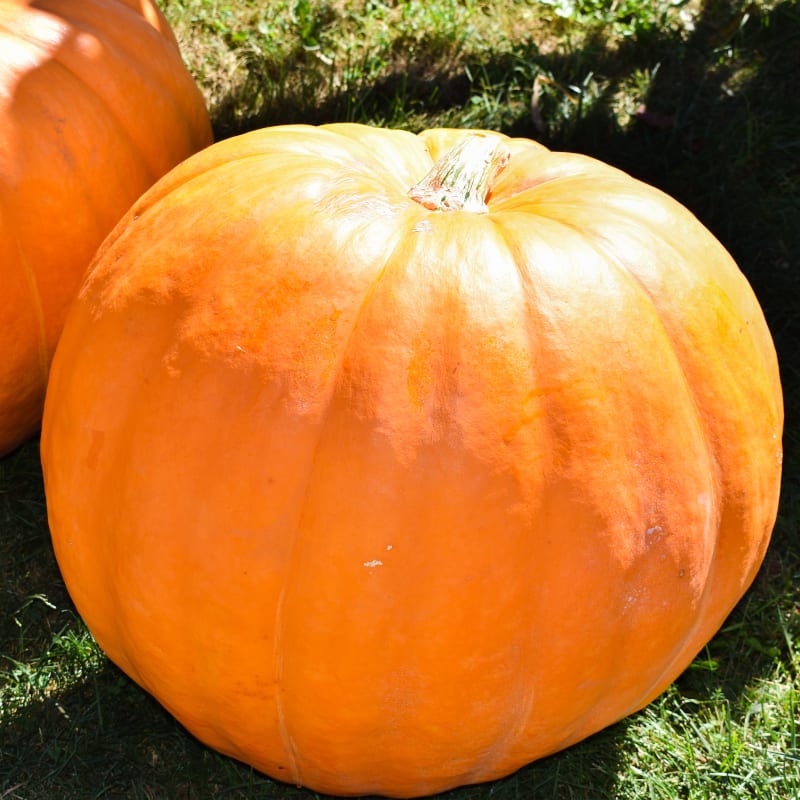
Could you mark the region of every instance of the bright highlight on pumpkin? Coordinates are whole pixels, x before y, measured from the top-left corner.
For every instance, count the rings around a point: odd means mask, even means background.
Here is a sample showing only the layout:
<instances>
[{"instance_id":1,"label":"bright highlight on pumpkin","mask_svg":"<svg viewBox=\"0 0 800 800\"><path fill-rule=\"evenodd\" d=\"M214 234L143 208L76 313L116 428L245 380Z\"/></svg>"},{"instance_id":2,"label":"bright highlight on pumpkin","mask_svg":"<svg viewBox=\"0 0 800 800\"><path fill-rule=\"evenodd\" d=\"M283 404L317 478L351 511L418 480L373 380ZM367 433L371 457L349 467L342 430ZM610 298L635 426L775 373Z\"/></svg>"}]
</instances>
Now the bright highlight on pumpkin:
<instances>
[{"instance_id":1,"label":"bright highlight on pumpkin","mask_svg":"<svg viewBox=\"0 0 800 800\"><path fill-rule=\"evenodd\" d=\"M728 253L688 211L669 197L594 159L550 151L533 141L454 130L410 132L346 125L272 127L217 143L178 165L138 200L103 244L69 313L50 374L42 434L42 461L54 549L75 605L107 654L205 743L276 778L331 794L412 797L497 778L588 736L646 705L674 680L715 632L750 584L763 558L775 519L781 475L782 397L773 342L754 294Z\"/></svg>"}]
</instances>

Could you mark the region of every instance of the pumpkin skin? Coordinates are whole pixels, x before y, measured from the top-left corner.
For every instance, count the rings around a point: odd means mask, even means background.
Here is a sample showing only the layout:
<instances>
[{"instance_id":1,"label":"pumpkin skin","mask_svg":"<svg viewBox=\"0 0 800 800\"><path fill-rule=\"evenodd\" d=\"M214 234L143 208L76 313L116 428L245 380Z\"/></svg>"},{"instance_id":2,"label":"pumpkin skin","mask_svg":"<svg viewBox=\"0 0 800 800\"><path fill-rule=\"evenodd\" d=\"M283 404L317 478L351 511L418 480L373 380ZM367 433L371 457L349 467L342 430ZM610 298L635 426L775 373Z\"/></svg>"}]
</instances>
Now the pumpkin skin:
<instances>
[{"instance_id":1,"label":"pumpkin skin","mask_svg":"<svg viewBox=\"0 0 800 800\"><path fill-rule=\"evenodd\" d=\"M213 141L204 99L184 65L173 32L152 0L0 0L0 259L3 290L0 305L0 456L36 432L39 426L50 361L71 299L98 246L135 199L175 164Z\"/></svg>"},{"instance_id":2,"label":"pumpkin skin","mask_svg":"<svg viewBox=\"0 0 800 800\"><path fill-rule=\"evenodd\" d=\"M687 666L746 590L761 563L776 515L781 470L782 398L774 346L752 290L726 251L688 211L664 194L590 157L554 152L525 139L504 139L511 159L490 192L487 213L429 211L406 193L466 131L432 130L417 134L351 125L274 127L221 142L178 166L139 200L103 245L71 311L53 363L43 422L42 455L53 546L75 604L106 653L202 741L277 778L332 794L413 797L502 776L533 760L562 749L648 704Z\"/></svg>"}]
</instances>

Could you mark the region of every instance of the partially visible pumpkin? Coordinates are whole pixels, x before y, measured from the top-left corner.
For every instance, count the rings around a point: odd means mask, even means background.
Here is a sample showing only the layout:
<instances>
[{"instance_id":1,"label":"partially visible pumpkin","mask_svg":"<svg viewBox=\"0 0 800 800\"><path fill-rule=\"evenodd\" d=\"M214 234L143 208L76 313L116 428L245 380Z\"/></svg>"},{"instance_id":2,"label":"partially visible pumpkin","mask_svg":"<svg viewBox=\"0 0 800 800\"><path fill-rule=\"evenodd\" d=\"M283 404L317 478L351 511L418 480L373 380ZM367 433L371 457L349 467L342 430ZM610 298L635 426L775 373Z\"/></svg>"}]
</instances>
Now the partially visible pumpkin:
<instances>
[{"instance_id":1,"label":"partially visible pumpkin","mask_svg":"<svg viewBox=\"0 0 800 800\"><path fill-rule=\"evenodd\" d=\"M43 422L42 455L53 546L75 604L107 654L203 741L278 778L336 794L420 795L493 778L569 745L645 705L678 675L722 623L758 571L775 520L781 470L782 398L775 352L762 312L748 284L726 251L688 211L662 193L588 157L554 152L525 139L506 139L442 129L413 134L351 125L270 128L218 143L173 170L136 204L106 241L70 313L53 365ZM506 154L511 159L487 193ZM408 193L447 151L429 177Z\"/></svg>"},{"instance_id":2,"label":"partially visible pumpkin","mask_svg":"<svg viewBox=\"0 0 800 800\"><path fill-rule=\"evenodd\" d=\"M34 433L39 426L50 360L69 304L94 253L106 235L139 195L175 164L212 142L211 129L203 97L184 65L173 33L153 0L0 0L0 286L0 455Z\"/></svg>"}]
</instances>

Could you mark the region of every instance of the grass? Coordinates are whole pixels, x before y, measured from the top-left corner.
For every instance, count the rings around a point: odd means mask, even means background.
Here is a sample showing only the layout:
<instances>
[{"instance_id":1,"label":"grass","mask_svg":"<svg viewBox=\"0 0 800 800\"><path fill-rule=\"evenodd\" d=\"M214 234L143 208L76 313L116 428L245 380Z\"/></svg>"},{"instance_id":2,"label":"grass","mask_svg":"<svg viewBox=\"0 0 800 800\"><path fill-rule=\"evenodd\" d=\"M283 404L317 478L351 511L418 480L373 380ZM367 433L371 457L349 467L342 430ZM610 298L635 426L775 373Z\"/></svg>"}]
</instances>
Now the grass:
<instances>
[{"instance_id":1,"label":"grass","mask_svg":"<svg viewBox=\"0 0 800 800\"><path fill-rule=\"evenodd\" d=\"M185 57L206 95L218 139L266 124L349 120L417 129L438 125L494 128L595 155L663 188L688 205L731 251L759 295L779 351L786 402L784 489L773 542L755 583L721 630L669 690L648 708L570 749L529 766L501 781L447 792L449 800L554 798L560 800L729 800L789 800L800 797L800 596L800 418L796 399L800 396L800 106L795 80L800 71L800 10L791 2L607 0L345 2L213 0L166 0L162 4L182 43ZM12 800L271 798L311 800L315 793L279 784L202 746L103 657L70 604L50 548L36 441L0 460L0 798Z\"/></svg>"}]
</instances>

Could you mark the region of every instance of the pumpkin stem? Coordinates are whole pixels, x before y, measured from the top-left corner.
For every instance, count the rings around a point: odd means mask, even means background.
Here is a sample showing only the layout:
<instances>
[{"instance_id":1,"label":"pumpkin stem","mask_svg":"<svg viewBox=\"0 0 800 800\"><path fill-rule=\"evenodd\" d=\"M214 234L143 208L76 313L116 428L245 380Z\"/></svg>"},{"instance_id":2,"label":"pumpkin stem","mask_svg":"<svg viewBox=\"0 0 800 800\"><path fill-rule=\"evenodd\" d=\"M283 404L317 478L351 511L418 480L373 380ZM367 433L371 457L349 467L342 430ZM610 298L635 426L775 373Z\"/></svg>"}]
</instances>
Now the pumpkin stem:
<instances>
[{"instance_id":1,"label":"pumpkin stem","mask_svg":"<svg viewBox=\"0 0 800 800\"><path fill-rule=\"evenodd\" d=\"M462 210L485 214L489 209L485 202L494 182L509 160L510 152L500 137L490 134L474 133L462 139L436 162L430 172L408 192L408 196L428 209L444 211Z\"/></svg>"}]
</instances>

